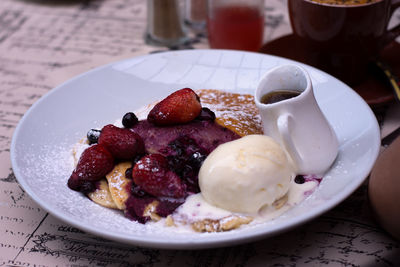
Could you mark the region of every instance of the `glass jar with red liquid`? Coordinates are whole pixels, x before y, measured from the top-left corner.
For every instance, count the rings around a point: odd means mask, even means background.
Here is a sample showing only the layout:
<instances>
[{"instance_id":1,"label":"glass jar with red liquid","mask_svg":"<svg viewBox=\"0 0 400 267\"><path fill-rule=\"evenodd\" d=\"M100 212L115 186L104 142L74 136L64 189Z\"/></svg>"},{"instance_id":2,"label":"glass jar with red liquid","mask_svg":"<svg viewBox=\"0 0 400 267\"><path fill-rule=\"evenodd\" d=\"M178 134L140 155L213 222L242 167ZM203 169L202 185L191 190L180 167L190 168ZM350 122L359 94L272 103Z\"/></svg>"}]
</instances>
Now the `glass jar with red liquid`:
<instances>
[{"instance_id":1,"label":"glass jar with red liquid","mask_svg":"<svg viewBox=\"0 0 400 267\"><path fill-rule=\"evenodd\" d=\"M208 0L208 12L207 25L209 42L210 48L229 49L252 51L258 51L262 45L264 30L264 0Z\"/></svg>"}]
</instances>

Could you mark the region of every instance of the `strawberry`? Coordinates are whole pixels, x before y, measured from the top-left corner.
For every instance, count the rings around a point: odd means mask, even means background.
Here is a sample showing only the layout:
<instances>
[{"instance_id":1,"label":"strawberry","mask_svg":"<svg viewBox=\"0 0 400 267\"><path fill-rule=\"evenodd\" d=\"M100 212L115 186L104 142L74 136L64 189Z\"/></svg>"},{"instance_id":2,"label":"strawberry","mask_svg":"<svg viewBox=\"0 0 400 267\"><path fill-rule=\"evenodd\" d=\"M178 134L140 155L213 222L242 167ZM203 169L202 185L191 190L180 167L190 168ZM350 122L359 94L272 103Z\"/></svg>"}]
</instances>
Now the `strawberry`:
<instances>
[{"instance_id":1,"label":"strawberry","mask_svg":"<svg viewBox=\"0 0 400 267\"><path fill-rule=\"evenodd\" d=\"M137 134L125 128L120 128L110 124L105 126L104 126L99 137L98 143L106 148L112 155L115 159L128 160L133 159L136 155L144 153L144 143L141 137Z\"/></svg>"},{"instance_id":2,"label":"strawberry","mask_svg":"<svg viewBox=\"0 0 400 267\"><path fill-rule=\"evenodd\" d=\"M132 176L134 183L140 187L144 191L154 196L159 197L165 197L180 198L185 196L186 192L185 186L182 182L178 175L169 169L167 159L163 155L159 154L149 154L140 159L134 167L132 171Z\"/></svg>"},{"instance_id":3,"label":"strawberry","mask_svg":"<svg viewBox=\"0 0 400 267\"><path fill-rule=\"evenodd\" d=\"M103 146L96 144L85 149L80 157L76 167L72 173L68 181L68 186L73 190L79 191L85 182L93 182L99 180L112 170L114 166L114 160L110 152L107 151Z\"/></svg>"},{"instance_id":4,"label":"strawberry","mask_svg":"<svg viewBox=\"0 0 400 267\"><path fill-rule=\"evenodd\" d=\"M201 106L200 99L196 93L192 89L188 88L184 88L173 93L154 106L154 108L150 111L148 115L147 120L152 123L159 126L168 125L183 124L191 121L197 117L200 113L202 108Z\"/></svg>"}]
</instances>

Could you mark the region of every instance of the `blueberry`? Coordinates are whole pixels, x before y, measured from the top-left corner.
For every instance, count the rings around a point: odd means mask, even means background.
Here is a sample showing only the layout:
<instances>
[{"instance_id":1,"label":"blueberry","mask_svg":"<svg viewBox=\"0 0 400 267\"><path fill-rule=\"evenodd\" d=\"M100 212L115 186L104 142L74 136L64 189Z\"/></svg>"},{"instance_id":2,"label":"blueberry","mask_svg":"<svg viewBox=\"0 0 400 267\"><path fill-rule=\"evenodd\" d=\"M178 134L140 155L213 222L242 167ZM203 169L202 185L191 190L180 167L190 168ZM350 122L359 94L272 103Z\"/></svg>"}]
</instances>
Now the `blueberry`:
<instances>
[{"instance_id":1,"label":"blueberry","mask_svg":"<svg viewBox=\"0 0 400 267\"><path fill-rule=\"evenodd\" d=\"M168 165L170 169L180 176L181 176L183 169L183 168L185 164L185 160L184 158L172 155L168 156L167 157Z\"/></svg>"},{"instance_id":2,"label":"blueberry","mask_svg":"<svg viewBox=\"0 0 400 267\"><path fill-rule=\"evenodd\" d=\"M98 142L98 139L101 133L101 130L96 129L93 129L89 130L87 134L87 138L89 142L89 144L94 144Z\"/></svg>"},{"instance_id":3,"label":"blueberry","mask_svg":"<svg viewBox=\"0 0 400 267\"><path fill-rule=\"evenodd\" d=\"M132 112L128 112L123 116L122 123L125 128L132 128L138 121L138 119L136 115Z\"/></svg>"},{"instance_id":4,"label":"blueberry","mask_svg":"<svg viewBox=\"0 0 400 267\"><path fill-rule=\"evenodd\" d=\"M303 175L297 175L294 180L295 182L295 183L299 184L303 184L305 181L305 179Z\"/></svg>"},{"instance_id":5,"label":"blueberry","mask_svg":"<svg viewBox=\"0 0 400 267\"><path fill-rule=\"evenodd\" d=\"M146 194L146 192L142 191L139 186L135 185L137 184L132 183L131 191L134 196L139 197L144 197Z\"/></svg>"},{"instance_id":6,"label":"blueberry","mask_svg":"<svg viewBox=\"0 0 400 267\"><path fill-rule=\"evenodd\" d=\"M80 191L84 194L88 194L94 191L95 191L96 187L94 183L89 181L84 181L86 182L83 182L80 188Z\"/></svg>"},{"instance_id":7,"label":"blueberry","mask_svg":"<svg viewBox=\"0 0 400 267\"><path fill-rule=\"evenodd\" d=\"M132 179L132 172L133 168L131 167L127 169L126 169L125 173L125 177L128 179Z\"/></svg>"},{"instance_id":8,"label":"blueberry","mask_svg":"<svg viewBox=\"0 0 400 267\"><path fill-rule=\"evenodd\" d=\"M185 178L189 178L195 176L195 171L194 171L192 166L188 165L184 165L182 171L182 177Z\"/></svg>"},{"instance_id":9,"label":"blueberry","mask_svg":"<svg viewBox=\"0 0 400 267\"><path fill-rule=\"evenodd\" d=\"M175 140L168 144L168 145L175 153L175 155L180 156L182 156L184 152L184 148L183 150L184 145L181 143L179 139L177 139Z\"/></svg>"},{"instance_id":10,"label":"blueberry","mask_svg":"<svg viewBox=\"0 0 400 267\"><path fill-rule=\"evenodd\" d=\"M209 109L210 108L203 107L200 114L198 115L196 119L204 121L214 121L216 117L214 112Z\"/></svg>"},{"instance_id":11,"label":"blueberry","mask_svg":"<svg viewBox=\"0 0 400 267\"><path fill-rule=\"evenodd\" d=\"M195 168L199 169L203 163L207 156L199 152L196 152L192 154L189 160L190 164Z\"/></svg>"}]
</instances>

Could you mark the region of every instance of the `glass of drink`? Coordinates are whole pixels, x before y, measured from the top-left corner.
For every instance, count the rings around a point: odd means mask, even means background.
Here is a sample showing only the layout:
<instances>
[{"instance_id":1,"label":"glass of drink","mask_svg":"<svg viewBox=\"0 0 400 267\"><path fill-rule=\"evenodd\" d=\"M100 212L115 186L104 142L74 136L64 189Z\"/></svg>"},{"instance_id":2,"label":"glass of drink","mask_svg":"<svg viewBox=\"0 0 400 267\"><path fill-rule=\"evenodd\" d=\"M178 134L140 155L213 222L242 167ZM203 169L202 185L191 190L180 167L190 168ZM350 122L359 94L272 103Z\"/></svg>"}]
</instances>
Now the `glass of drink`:
<instances>
[{"instance_id":1,"label":"glass of drink","mask_svg":"<svg viewBox=\"0 0 400 267\"><path fill-rule=\"evenodd\" d=\"M243 50L250 51L258 51L262 45L264 32L264 0L208 0L208 12L207 25L210 48Z\"/></svg>"}]
</instances>

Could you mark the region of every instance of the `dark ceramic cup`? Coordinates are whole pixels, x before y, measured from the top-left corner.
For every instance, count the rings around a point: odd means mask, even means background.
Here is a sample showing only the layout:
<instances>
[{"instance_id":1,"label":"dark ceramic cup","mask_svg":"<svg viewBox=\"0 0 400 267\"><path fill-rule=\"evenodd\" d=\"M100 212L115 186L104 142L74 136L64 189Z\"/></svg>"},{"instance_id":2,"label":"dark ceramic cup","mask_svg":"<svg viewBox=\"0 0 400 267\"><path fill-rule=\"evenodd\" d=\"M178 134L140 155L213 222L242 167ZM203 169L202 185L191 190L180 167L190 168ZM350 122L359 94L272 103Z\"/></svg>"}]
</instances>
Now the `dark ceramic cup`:
<instances>
[{"instance_id":1,"label":"dark ceramic cup","mask_svg":"<svg viewBox=\"0 0 400 267\"><path fill-rule=\"evenodd\" d=\"M353 5L323 4L308 0L288 0L288 6L291 25L294 33L299 43L299 47L304 48L298 53L306 53L305 57L308 64L315 66L329 73L350 85L356 85L363 81L367 73L367 63L377 57L381 49L400 35L400 24L389 30L388 25L390 19L395 9L400 6L400 0L378 0L371 3Z\"/></svg>"}]
</instances>

